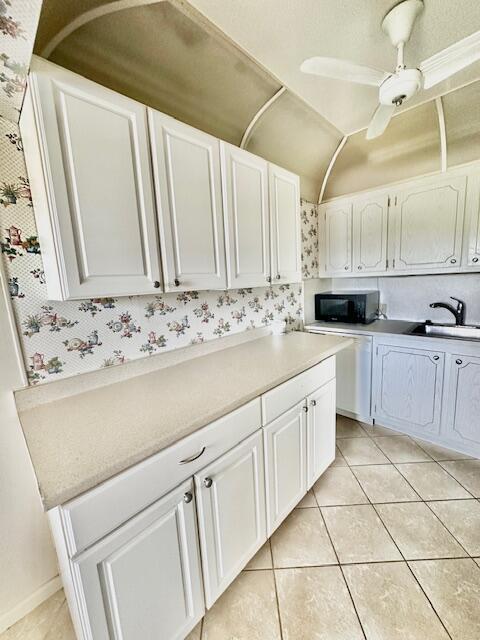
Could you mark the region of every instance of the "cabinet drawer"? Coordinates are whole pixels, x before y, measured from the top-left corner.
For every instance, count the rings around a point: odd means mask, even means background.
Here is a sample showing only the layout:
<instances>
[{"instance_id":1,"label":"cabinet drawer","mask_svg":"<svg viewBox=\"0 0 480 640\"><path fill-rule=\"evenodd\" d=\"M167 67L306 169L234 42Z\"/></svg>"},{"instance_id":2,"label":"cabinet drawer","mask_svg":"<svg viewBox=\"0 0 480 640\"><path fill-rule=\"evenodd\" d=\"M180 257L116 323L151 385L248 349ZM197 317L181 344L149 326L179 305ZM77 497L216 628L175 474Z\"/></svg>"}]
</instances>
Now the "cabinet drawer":
<instances>
[{"instance_id":1,"label":"cabinet drawer","mask_svg":"<svg viewBox=\"0 0 480 640\"><path fill-rule=\"evenodd\" d=\"M72 556L90 545L112 531L124 522L154 502L183 481L226 452L261 427L260 400L256 399L197 431L173 445L59 508L67 541L69 555Z\"/></svg>"},{"instance_id":2,"label":"cabinet drawer","mask_svg":"<svg viewBox=\"0 0 480 640\"><path fill-rule=\"evenodd\" d=\"M266 393L262 397L262 425L264 426L278 417L328 381L335 377L335 357L333 356L320 363Z\"/></svg>"}]
</instances>

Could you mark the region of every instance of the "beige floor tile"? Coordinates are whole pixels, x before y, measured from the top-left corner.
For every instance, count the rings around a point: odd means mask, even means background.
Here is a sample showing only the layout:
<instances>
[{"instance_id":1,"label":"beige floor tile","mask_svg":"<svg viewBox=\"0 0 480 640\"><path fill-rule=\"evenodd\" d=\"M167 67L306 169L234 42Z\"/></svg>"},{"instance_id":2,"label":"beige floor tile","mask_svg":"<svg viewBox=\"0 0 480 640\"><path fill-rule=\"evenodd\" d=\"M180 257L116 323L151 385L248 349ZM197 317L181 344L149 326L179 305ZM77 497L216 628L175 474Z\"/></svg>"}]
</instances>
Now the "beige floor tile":
<instances>
[{"instance_id":1,"label":"beige floor tile","mask_svg":"<svg viewBox=\"0 0 480 640\"><path fill-rule=\"evenodd\" d=\"M283 636L284 640L363 640L363 635L349 594L339 567L311 567L299 569L281 569L275 571Z\"/></svg>"},{"instance_id":2,"label":"beige floor tile","mask_svg":"<svg viewBox=\"0 0 480 640\"><path fill-rule=\"evenodd\" d=\"M405 563L380 563L376 564L353 565L342 567L347 583L368 640L448 640L448 636L424 594Z\"/></svg>"},{"instance_id":3,"label":"beige floor tile","mask_svg":"<svg viewBox=\"0 0 480 640\"><path fill-rule=\"evenodd\" d=\"M398 550L371 504L358 506L326 507L321 510L334 546L338 556L340 563L382 562L402 559Z\"/></svg>"},{"instance_id":4,"label":"beige floor tile","mask_svg":"<svg viewBox=\"0 0 480 640\"><path fill-rule=\"evenodd\" d=\"M375 503L394 502L403 502L420 500L420 498L403 477L393 465L374 465L370 466L362 466L352 467L353 472L371 502Z\"/></svg>"},{"instance_id":5,"label":"beige floor tile","mask_svg":"<svg viewBox=\"0 0 480 640\"><path fill-rule=\"evenodd\" d=\"M53 622L52 626L45 637L45 640L76 640L76 637L71 618L67 603L65 601Z\"/></svg>"},{"instance_id":6,"label":"beige floor tile","mask_svg":"<svg viewBox=\"0 0 480 640\"><path fill-rule=\"evenodd\" d=\"M408 463L396 465L401 474L407 479L423 500L433 500L454 499L471 498L471 495L436 462L429 463Z\"/></svg>"},{"instance_id":7,"label":"beige floor tile","mask_svg":"<svg viewBox=\"0 0 480 640\"><path fill-rule=\"evenodd\" d=\"M440 560L420 561L409 563L411 568L451 636L453 640L478 640L480 636L480 568L470 559L461 559L459 560Z\"/></svg>"},{"instance_id":8,"label":"beige floor tile","mask_svg":"<svg viewBox=\"0 0 480 640\"><path fill-rule=\"evenodd\" d=\"M411 439L407 436L386 437L385 436L372 438L377 445L390 460L395 463L432 461L430 456Z\"/></svg>"},{"instance_id":9,"label":"beige floor tile","mask_svg":"<svg viewBox=\"0 0 480 640\"><path fill-rule=\"evenodd\" d=\"M356 421L351 419L337 414L336 423L336 438L355 437L367 437L367 433L363 429L360 424Z\"/></svg>"},{"instance_id":10,"label":"beige floor tile","mask_svg":"<svg viewBox=\"0 0 480 640\"><path fill-rule=\"evenodd\" d=\"M463 549L432 512L424 502L411 502L409 503L376 505L376 509L390 534L407 560L420 559L441 558L462 557L467 555Z\"/></svg>"},{"instance_id":11,"label":"beige floor tile","mask_svg":"<svg viewBox=\"0 0 480 640\"><path fill-rule=\"evenodd\" d=\"M349 465L378 464L388 464L389 460L384 455L374 442L369 438L345 438L337 441L339 449Z\"/></svg>"},{"instance_id":12,"label":"beige floor tile","mask_svg":"<svg viewBox=\"0 0 480 640\"><path fill-rule=\"evenodd\" d=\"M278 616L273 571L268 571L252 571L242 572L207 613L204 619L202 634L202 640L281 640Z\"/></svg>"},{"instance_id":13,"label":"beige floor tile","mask_svg":"<svg viewBox=\"0 0 480 640\"><path fill-rule=\"evenodd\" d=\"M459 500L457 501L450 501L430 502L429 506L448 529L463 546L468 553L473 556L480 556L480 503L476 500Z\"/></svg>"},{"instance_id":14,"label":"beige floor tile","mask_svg":"<svg viewBox=\"0 0 480 640\"><path fill-rule=\"evenodd\" d=\"M369 425L361 422L362 427L368 435L372 437L383 436L390 436L395 437L403 434L399 432L391 429L380 425Z\"/></svg>"},{"instance_id":15,"label":"beige floor tile","mask_svg":"<svg viewBox=\"0 0 480 640\"><path fill-rule=\"evenodd\" d=\"M296 508L304 508L317 507L317 503L313 493L310 489L301 501L297 504Z\"/></svg>"},{"instance_id":16,"label":"beige floor tile","mask_svg":"<svg viewBox=\"0 0 480 640\"><path fill-rule=\"evenodd\" d=\"M480 568L480 557L476 558L474 558L475 562L479 565Z\"/></svg>"},{"instance_id":17,"label":"beige floor tile","mask_svg":"<svg viewBox=\"0 0 480 640\"><path fill-rule=\"evenodd\" d=\"M315 509L302 509L294 510L280 526L271 538L271 544L274 567L278 568L287 567L296 567L337 564L335 553L330 541L319 508Z\"/></svg>"},{"instance_id":18,"label":"beige floor tile","mask_svg":"<svg viewBox=\"0 0 480 640\"><path fill-rule=\"evenodd\" d=\"M321 506L351 505L354 504L367 504L368 500L351 470L347 467L330 467L319 479L314 485L313 489L317 502Z\"/></svg>"},{"instance_id":19,"label":"beige floor tile","mask_svg":"<svg viewBox=\"0 0 480 640\"><path fill-rule=\"evenodd\" d=\"M201 623L200 621L192 631L186 638L185 640L201 640L202 621Z\"/></svg>"},{"instance_id":20,"label":"beige floor tile","mask_svg":"<svg viewBox=\"0 0 480 640\"><path fill-rule=\"evenodd\" d=\"M251 570L272 569L272 560L270 546L270 541L267 541L260 549L255 555L245 568L245 570Z\"/></svg>"},{"instance_id":21,"label":"beige floor tile","mask_svg":"<svg viewBox=\"0 0 480 640\"><path fill-rule=\"evenodd\" d=\"M414 439L416 443L430 455L434 460L439 461L450 461L457 460L472 459L471 457L461 453L442 447L439 445L431 443L418 439Z\"/></svg>"},{"instance_id":22,"label":"beige floor tile","mask_svg":"<svg viewBox=\"0 0 480 640\"><path fill-rule=\"evenodd\" d=\"M336 456L334 462L329 466L332 467L339 467L337 466L343 467L347 466L347 463L343 456L337 446L336 449Z\"/></svg>"},{"instance_id":23,"label":"beige floor tile","mask_svg":"<svg viewBox=\"0 0 480 640\"><path fill-rule=\"evenodd\" d=\"M478 498L480 498L480 460L462 460L464 461L443 462L439 463L452 475L473 495Z\"/></svg>"},{"instance_id":24,"label":"beige floor tile","mask_svg":"<svg viewBox=\"0 0 480 640\"><path fill-rule=\"evenodd\" d=\"M0 635L0 640L44 640L56 617L65 601L65 596L63 590L60 590L36 608L30 613L10 628Z\"/></svg>"}]
</instances>

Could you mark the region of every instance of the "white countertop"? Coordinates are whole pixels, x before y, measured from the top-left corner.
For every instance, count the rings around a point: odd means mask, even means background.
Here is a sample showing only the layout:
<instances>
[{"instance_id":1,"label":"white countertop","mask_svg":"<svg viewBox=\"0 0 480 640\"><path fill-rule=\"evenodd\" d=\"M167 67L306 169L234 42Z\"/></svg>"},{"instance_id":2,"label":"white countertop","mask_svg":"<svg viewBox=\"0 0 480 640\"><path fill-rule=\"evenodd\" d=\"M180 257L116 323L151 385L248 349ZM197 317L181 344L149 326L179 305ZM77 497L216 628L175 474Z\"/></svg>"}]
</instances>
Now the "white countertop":
<instances>
[{"instance_id":1,"label":"white countertop","mask_svg":"<svg viewBox=\"0 0 480 640\"><path fill-rule=\"evenodd\" d=\"M26 408L19 407L19 414L45 508L50 509L94 487L118 473L156 453L294 376L328 358L350 344L350 340L336 336L294 332L286 335L262 337L243 344L190 359L175 365L49 402Z\"/></svg>"}]
</instances>

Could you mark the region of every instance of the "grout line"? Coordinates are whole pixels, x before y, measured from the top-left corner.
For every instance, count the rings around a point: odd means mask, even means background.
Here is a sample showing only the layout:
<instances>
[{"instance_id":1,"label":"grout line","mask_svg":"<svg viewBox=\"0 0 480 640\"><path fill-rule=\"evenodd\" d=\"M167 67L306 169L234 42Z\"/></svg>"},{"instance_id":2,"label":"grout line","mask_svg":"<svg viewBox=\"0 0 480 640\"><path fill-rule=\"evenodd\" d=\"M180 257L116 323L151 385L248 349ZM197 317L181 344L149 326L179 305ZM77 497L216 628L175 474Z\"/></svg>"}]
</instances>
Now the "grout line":
<instances>
[{"instance_id":1,"label":"grout line","mask_svg":"<svg viewBox=\"0 0 480 640\"><path fill-rule=\"evenodd\" d=\"M280 638L283 640L284 637L283 632L281 613L281 612L278 593L278 589L276 577L276 569L272 568L273 579L274 581L275 596L277 608L277 612L279 624Z\"/></svg>"},{"instance_id":2,"label":"grout line","mask_svg":"<svg viewBox=\"0 0 480 640\"><path fill-rule=\"evenodd\" d=\"M445 529L452 537L465 552L469 558L473 557L464 546L450 530L447 526L440 518L431 507L428 501L424 501L424 503L430 511L430 512L434 514L434 515L440 523ZM430 501L433 502L435 501Z\"/></svg>"},{"instance_id":3,"label":"grout line","mask_svg":"<svg viewBox=\"0 0 480 640\"><path fill-rule=\"evenodd\" d=\"M439 500L464 500L474 498L475 500L475 496L465 487L453 476L436 461L431 461L435 464L442 469L463 489L468 493L468 497L461 497L443 498ZM403 464L425 464L427 463L393 463L395 467L410 485L414 488L412 484L408 480L399 467ZM433 501L437 500L434 498L422 498L422 501L426 501L428 500ZM420 495L418 491L414 489L419 495ZM429 464L433 463L428 463Z\"/></svg>"},{"instance_id":4,"label":"grout line","mask_svg":"<svg viewBox=\"0 0 480 640\"><path fill-rule=\"evenodd\" d=\"M470 494L473 498L478 498L472 494L454 475L439 462L436 463L450 476L463 488ZM454 460L452 461L440 461L443 462L468 462L468 460ZM477 459L472 459L475 460Z\"/></svg>"}]
</instances>

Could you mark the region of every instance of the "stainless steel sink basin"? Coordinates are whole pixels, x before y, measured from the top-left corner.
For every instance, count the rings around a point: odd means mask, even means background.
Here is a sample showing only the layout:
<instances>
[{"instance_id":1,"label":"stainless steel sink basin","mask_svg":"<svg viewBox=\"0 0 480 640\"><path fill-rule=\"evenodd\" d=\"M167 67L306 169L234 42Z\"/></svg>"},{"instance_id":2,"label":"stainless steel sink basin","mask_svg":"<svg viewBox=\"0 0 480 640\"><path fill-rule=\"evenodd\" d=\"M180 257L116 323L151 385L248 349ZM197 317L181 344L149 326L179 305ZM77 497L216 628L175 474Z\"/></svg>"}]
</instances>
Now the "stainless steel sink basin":
<instances>
[{"instance_id":1,"label":"stainless steel sink basin","mask_svg":"<svg viewBox=\"0 0 480 640\"><path fill-rule=\"evenodd\" d=\"M470 340L480 340L480 326L464 325L459 325L445 324L445 325L429 323L419 324L409 331L410 334L434 337L448 338Z\"/></svg>"}]
</instances>

